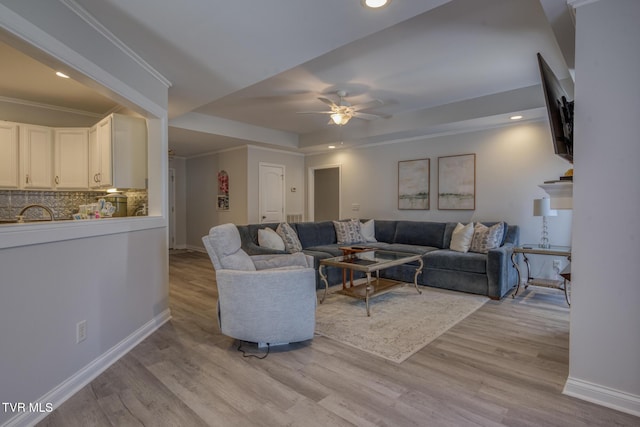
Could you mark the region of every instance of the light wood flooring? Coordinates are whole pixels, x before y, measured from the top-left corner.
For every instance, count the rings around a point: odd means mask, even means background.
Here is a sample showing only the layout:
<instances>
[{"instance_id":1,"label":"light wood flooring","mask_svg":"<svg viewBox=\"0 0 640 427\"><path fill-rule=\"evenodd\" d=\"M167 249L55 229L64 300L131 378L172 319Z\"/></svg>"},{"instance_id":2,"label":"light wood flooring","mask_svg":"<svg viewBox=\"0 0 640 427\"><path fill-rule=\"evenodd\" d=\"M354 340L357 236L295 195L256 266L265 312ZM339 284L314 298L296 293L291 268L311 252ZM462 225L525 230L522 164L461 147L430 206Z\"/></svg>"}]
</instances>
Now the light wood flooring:
<instances>
[{"instance_id":1,"label":"light wood flooring","mask_svg":"<svg viewBox=\"0 0 640 427\"><path fill-rule=\"evenodd\" d=\"M530 289L514 300L510 297L488 303L403 363L396 364L320 336L309 342L274 351L264 360L242 357L235 341L220 334L216 320L216 289L212 267L207 255L195 252L179 251L170 255L170 303L173 319L162 327L47 417L41 426L352 426L640 426L639 418L572 398L561 394L568 370L569 312L561 292L551 289ZM260 351L248 345L250 352Z\"/></svg>"}]
</instances>

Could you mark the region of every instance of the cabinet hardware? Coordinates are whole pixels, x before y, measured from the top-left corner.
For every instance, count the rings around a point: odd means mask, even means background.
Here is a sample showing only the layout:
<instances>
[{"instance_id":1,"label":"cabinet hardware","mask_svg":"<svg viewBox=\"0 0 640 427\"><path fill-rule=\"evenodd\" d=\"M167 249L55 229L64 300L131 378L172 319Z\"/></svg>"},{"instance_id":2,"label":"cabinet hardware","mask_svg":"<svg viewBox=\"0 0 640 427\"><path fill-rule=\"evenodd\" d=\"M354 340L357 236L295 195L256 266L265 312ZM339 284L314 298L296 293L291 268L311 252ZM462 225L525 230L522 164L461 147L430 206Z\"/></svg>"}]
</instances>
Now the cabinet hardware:
<instances>
[{"instance_id":1,"label":"cabinet hardware","mask_svg":"<svg viewBox=\"0 0 640 427\"><path fill-rule=\"evenodd\" d=\"M58 184L60 183L59 176L56 176L55 179L55 183Z\"/></svg>"}]
</instances>

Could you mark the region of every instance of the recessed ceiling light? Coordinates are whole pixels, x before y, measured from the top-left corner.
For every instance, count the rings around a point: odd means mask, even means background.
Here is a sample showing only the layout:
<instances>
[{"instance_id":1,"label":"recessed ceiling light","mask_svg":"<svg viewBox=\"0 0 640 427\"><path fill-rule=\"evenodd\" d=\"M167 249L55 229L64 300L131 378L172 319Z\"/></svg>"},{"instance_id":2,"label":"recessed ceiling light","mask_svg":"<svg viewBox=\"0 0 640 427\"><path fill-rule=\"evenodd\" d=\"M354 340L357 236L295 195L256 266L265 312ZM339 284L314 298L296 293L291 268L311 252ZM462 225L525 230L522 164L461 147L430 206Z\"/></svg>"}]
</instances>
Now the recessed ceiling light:
<instances>
[{"instance_id":1,"label":"recessed ceiling light","mask_svg":"<svg viewBox=\"0 0 640 427\"><path fill-rule=\"evenodd\" d=\"M328 148L330 149L334 149L337 147L334 145L329 145Z\"/></svg>"},{"instance_id":2,"label":"recessed ceiling light","mask_svg":"<svg viewBox=\"0 0 640 427\"><path fill-rule=\"evenodd\" d=\"M387 5L392 1L390 0L361 0L361 4L365 7L372 8L379 8L383 7Z\"/></svg>"},{"instance_id":3,"label":"recessed ceiling light","mask_svg":"<svg viewBox=\"0 0 640 427\"><path fill-rule=\"evenodd\" d=\"M57 71L56 74L57 76L63 78L67 78L68 80L69 76L59 71Z\"/></svg>"},{"instance_id":4,"label":"recessed ceiling light","mask_svg":"<svg viewBox=\"0 0 640 427\"><path fill-rule=\"evenodd\" d=\"M510 117L511 120L519 120L523 118L523 116L521 115L515 115Z\"/></svg>"}]
</instances>

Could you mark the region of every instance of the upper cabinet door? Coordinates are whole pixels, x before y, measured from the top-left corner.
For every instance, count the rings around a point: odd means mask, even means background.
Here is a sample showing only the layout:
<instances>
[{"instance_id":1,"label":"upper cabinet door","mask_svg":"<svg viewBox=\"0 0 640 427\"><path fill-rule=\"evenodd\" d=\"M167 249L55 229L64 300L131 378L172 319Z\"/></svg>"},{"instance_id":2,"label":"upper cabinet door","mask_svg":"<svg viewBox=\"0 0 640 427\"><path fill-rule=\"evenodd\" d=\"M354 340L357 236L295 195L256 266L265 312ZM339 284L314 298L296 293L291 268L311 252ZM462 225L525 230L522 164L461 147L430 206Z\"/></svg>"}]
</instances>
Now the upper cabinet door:
<instances>
[{"instance_id":1,"label":"upper cabinet door","mask_svg":"<svg viewBox=\"0 0 640 427\"><path fill-rule=\"evenodd\" d=\"M15 189L19 187L19 170L18 166L19 154L18 125L15 123L0 121L0 153L2 153L0 156L0 188Z\"/></svg>"},{"instance_id":2,"label":"upper cabinet door","mask_svg":"<svg viewBox=\"0 0 640 427\"><path fill-rule=\"evenodd\" d=\"M54 180L56 189L77 190L86 190L88 186L89 141L89 130L81 128L59 128L54 130L55 162L55 176Z\"/></svg>"},{"instance_id":3,"label":"upper cabinet door","mask_svg":"<svg viewBox=\"0 0 640 427\"><path fill-rule=\"evenodd\" d=\"M54 185L53 174L53 152L52 133L50 128L40 126L28 125L20 125L20 153L22 169L21 174L21 184L22 188L52 189Z\"/></svg>"},{"instance_id":4,"label":"upper cabinet door","mask_svg":"<svg viewBox=\"0 0 640 427\"><path fill-rule=\"evenodd\" d=\"M112 117L110 116L97 123L97 146L99 153L99 169L98 176L99 186L108 188L113 185L112 147Z\"/></svg>"}]
</instances>

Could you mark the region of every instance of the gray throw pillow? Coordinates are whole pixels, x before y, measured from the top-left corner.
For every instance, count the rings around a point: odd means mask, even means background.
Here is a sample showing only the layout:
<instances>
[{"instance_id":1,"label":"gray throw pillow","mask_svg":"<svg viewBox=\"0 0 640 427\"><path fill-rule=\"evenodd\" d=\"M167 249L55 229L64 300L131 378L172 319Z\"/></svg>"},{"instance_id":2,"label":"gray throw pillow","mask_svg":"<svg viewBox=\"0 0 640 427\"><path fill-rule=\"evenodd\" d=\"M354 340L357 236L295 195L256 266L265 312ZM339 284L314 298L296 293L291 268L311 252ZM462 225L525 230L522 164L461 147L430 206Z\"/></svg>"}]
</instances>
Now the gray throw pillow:
<instances>
[{"instance_id":1,"label":"gray throw pillow","mask_svg":"<svg viewBox=\"0 0 640 427\"><path fill-rule=\"evenodd\" d=\"M291 253L302 252L302 245L295 231L289 224L285 222L278 225L276 232L282 239L284 243L286 252Z\"/></svg>"},{"instance_id":2,"label":"gray throw pillow","mask_svg":"<svg viewBox=\"0 0 640 427\"><path fill-rule=\"evenodd\" d=\"M488 227L478 222L474 228L473 239L469 251L479 253L488 253L489 250L500 247L504 231L504 223L500 222L490 227Z\"/></svg>"},{"instance_id":3,"label":"gray throw pillow","mask_svg":"<svg viewBox=\"0 0 640 427\"><path fill-rule=\"evenodd\" d=\"M364 241L361 232L360 220L355 219L347 221L333 221L334 227L336 232L337 240L337 244L344 244L363 243Z\"/></svg>"}]
</instances>

